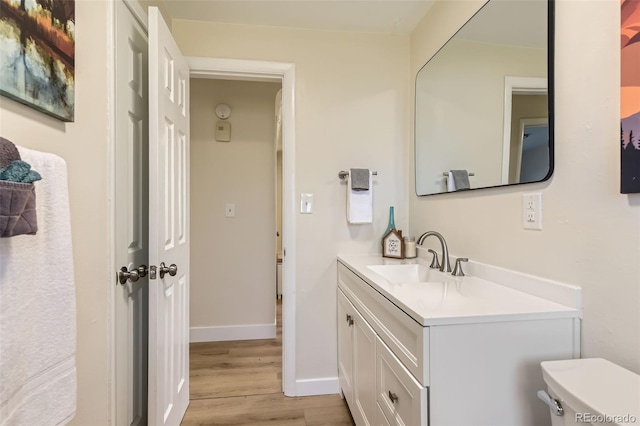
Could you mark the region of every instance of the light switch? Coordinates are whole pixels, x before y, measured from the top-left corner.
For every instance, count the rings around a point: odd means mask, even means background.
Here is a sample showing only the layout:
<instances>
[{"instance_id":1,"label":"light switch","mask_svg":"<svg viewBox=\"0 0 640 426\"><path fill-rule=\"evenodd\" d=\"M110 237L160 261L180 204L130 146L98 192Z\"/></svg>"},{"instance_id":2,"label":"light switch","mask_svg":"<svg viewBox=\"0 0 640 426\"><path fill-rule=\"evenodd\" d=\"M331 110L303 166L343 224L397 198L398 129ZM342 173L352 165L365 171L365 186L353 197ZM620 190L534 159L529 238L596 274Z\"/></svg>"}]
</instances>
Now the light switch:
<instances>
[{"instance_id":1,"label":"light switch","mask_svg":"<svg viewBox=\"0 0 640 426\"><path fill-rule=\"evenodd\" d=\"M313 211L313 194L309 193L302 193L301 196L300 208L300 212L303 214L311 214Z\"/></svg>"},{"instance_id":2,"label":"light switch","mask_svg":"<svg viewBox=\"0 0 640 426\"><path fill-rule=\"evenodd\" d=\"M227 203L225 207L225 216L228 217L235 217L235 204L231 203Z\"/></svg>"},{"instance_id":3,"label":"light switch","mask_svg":"<svg viewBox=\"0 0 640 426\"><path fill-rule=\"evenodd\" d=\"M229 122L217 122L216 124L215 135L216 141L223 142L230 142L231 126Z\"/></svg>"}]
</instances>

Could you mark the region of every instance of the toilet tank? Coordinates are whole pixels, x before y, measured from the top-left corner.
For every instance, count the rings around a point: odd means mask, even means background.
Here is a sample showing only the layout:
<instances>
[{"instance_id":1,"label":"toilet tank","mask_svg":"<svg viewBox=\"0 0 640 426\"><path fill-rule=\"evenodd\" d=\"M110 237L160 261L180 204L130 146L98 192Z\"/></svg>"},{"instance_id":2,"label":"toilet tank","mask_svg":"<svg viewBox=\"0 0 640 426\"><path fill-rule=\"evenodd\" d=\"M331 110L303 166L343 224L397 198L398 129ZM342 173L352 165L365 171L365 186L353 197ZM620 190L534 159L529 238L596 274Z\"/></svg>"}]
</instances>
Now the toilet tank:
<instances>
[{"instance_id":1,"label":"toilet tank","mask_svg":"<svg viewBox=\"0 0 640 426\"><path fill-rule=\"evenodd\" d=\"M564 412L561 416L551 414L552 426L568 426L589 424L606 425L640 425L640 375L625 369L607 360L599 358L582 359L542 362L541 366L544 380L548 388L548 394L560 403Z\"/></svg>"}]
</instances>

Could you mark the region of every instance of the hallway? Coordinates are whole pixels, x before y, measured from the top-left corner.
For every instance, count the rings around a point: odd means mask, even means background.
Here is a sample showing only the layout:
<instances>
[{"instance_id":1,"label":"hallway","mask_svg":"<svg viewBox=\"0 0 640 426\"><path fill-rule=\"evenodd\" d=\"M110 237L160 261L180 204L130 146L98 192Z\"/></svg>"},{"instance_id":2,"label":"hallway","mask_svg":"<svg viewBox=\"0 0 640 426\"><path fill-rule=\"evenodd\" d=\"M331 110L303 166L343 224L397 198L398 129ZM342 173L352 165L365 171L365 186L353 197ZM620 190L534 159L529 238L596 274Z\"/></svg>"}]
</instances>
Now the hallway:
<instances>
[{"instance_id":1,"label":"hallway","mask_svg":"<svg viewBox=\"0 0 640 426\"><path fill-rule=\"evenodd\" d=\"M339 395L330 395L290 398L284 396L282 392L282 324L281 319L282 303L279 299L277 306L277 339L200 343L191 343L190 348L190 403L181 426L228 425L270 425L317 426L322 425L351 426L353 423L345 402Z\"/></svg>"}]
</instances>

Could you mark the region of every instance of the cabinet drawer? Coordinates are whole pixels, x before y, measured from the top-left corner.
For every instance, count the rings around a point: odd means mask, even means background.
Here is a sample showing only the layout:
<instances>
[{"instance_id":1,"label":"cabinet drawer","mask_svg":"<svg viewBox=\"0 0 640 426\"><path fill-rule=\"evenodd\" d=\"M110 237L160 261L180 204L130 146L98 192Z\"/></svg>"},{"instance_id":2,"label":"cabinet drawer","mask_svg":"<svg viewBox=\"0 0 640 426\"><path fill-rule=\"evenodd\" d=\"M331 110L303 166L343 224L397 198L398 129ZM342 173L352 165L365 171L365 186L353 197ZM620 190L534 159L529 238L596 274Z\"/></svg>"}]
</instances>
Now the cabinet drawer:
<instances>
[{"instance_id":1,"label":"cabinet drawer","mask_svg":"<svg viewBox=\"0 0 640 426\"><path fill-rule=\"evenodd\" d=\"M377 401L382 411L391 425L404 425L415 426L428 424L428 406L427 389L420 384L393 354L387 346L379 338L376 343L377 358L376 363L376 372L377 378L376 387Z\"/></svg>"},{"instance_id":2,"label":"cabinet drawer","mask_svg":"<svg viewBox=\"0 0 640 426\"><path fill-rule=\"evenodd\" d=\"M403 311L378 292L370 285L338 261L338 285L348 298L381 338L414 376L425 386L429 385L428 357L429 351L429 327L424 327L416 322Z\"/></svg>"}]
</instances>

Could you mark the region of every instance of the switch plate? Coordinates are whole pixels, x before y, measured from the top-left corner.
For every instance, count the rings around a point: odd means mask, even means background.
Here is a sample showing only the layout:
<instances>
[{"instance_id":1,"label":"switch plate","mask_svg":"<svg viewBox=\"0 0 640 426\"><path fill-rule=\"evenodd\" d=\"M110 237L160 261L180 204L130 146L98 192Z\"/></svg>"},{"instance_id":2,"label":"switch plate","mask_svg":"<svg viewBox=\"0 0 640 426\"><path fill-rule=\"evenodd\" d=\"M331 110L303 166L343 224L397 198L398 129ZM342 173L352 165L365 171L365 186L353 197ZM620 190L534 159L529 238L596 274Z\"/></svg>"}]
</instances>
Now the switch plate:
<instances>
[{"instance_id":1,"label":"switch plate","mask_svg":"<svg viewBox=\"0 0 640 426\"><path fill-rule=\"evenodd\" d=\"M533 193L531 194L523 194L523 229L542 230L542 193Z\"/></svg>"},{"instance_id":2,"label":"switch plate","mask_svg":"<svg viewBox=\"0 0 640 426\"><path fill-rule=\"evenodd\" d=\"M225 207L225 216L228 217L235 217L235 204L231 203L227 203Z\"/></svg>"},{"instance_id":3,"label":"switch plate","mask_svg":"<svg viewBox=\"0 0 640 426\"><path fill-rule=\"evenodd\" d=\"M216 141L221 142L230 142L231 126L230 122L217 122L215 130L215 137Z\"/></svg>"},{"instance_id":4,"label":"switch plate","mask_svg":"<svg viewBox=\"0 0 640 426\"><path fill-rule=\"evenodd\" d=\"M313 213L313 194L311 193L302 193L301 195L300 208L300 213L305 214L309 214Z\"/></svg>"}]
</instances>

